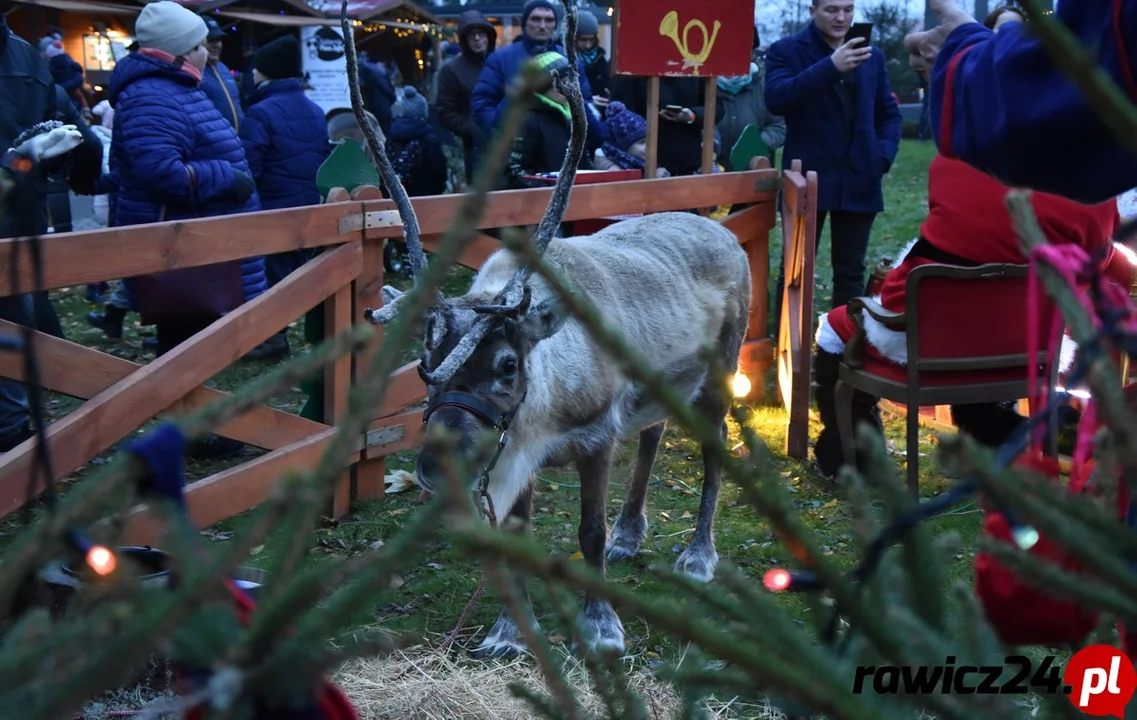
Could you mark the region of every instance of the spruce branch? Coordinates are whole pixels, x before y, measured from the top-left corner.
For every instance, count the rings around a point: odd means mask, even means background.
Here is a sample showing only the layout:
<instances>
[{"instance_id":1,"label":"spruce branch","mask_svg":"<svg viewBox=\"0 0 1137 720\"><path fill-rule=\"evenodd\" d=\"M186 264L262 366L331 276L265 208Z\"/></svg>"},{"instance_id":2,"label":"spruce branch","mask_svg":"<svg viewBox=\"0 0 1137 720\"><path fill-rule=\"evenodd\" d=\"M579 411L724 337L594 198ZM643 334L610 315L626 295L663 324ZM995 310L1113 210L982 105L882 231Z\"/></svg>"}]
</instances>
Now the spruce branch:
<instances>
[{"instance_id":1,"label":"spruce branch","mask_svg":"<svg viewBox=\"0 0 1137 720\"><path fill-rule=\"evenodd\" d=\"M1090 363L1087 376L1102 421L1113 431L1120 459L1126 469L1137 468L1137 421L1127 409L1118 366L1106 352L1097 352ZM1037 267L1038 276L1047 293L1052 298L1066 323L1072 338L1081 348L1091 344L1097 333L1094 320L1078 300L1074 288L1069 287L1062 276L1045 262L1038 262ZM1014 190L1007 193L1006 203L1025 250L1029 255L1034 249L1048 244L1031 205L1030 192Z\"/></svg>"},{"instance_id":2,"label":"spruce branch","mask_svg":"<svg viewBox=\"0 0 1137 720\"><path fill-rule=\"evenodd\" d=\"M1045 481L1036 474L1013 469L998 471L971 453L965 451L965 455L972 455L969 471L975 473L984 492L1003 506L1014 507L1035 527L1059 546L1082 561L1088 574L1098 576L1122 593L1137 597L1137 580L1129 564L1115 555L1103 552L1099 541L1074 523L1062 510L1062 505L1051 505L1040 501L1029 492L1029 485ZM967 450L974 446L974 441L964 436L962 442ZM1103 522L1109 521L1103 513Z\"/></svg>"},{"instance_id":3,"label":"spruce branch","mask_svg":"<svg viewBox=\"0 0 1137 720\"><path fill-rule=\"evenodd\" d=\"M1137 617L1137 602L1108 584L1097 582L1091 578L1071 574L1049 560L1043 560L1015 547L1008 543L986 538L979 538L979 551L989 554L1022 580L1056 598L1076 603L1085 607L1094 608L1123 617Z\"/></svg>"}]
</instances>

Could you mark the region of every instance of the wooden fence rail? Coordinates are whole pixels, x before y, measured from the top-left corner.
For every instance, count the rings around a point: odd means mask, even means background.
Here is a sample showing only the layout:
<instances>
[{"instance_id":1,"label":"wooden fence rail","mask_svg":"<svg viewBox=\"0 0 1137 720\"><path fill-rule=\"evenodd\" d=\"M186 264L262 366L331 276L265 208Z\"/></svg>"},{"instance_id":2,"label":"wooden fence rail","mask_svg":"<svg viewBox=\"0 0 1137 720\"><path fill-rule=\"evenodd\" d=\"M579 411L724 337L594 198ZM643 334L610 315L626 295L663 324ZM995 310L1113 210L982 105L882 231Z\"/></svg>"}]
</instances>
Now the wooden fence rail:
<instances>
[{"instance_id":1,"label":"wooden fence rail","mask_svg":"<svg viewBox=\"0 0 1137 720\"><path fill-rule=\"evenodd\" d=\"M328 337L363 321L364 308L381 306L384 241L402 237L401 219L392 201L378 198L374 188L362 188L345 201L309 207L55 235L41 239L45 287L53 289L304 248L328 248L256 300L245 304L145 366L42 333L33 334L44 387L85 401L79 408L47 429L56 481L80 468L152 418L195 408L225 395L203 384L294 320L322 303ZM739 370L750 378L756 394L761 393L774 351L766 329L770 231L775 227L779 189L783 187L790 213L782 222L794 228L815 212L802 191L808 184L799 172L759 168L748 172L582 185L574 188L564 222L732 204L746 206L722 220L748 251L754 288L750 326ZM188 485L185 498L193 521L204 527L253 508L267 497L275 482L290 468L311 466L327 446L361 366L381 342L383 328L376 328L376 341L353 356L343 358L325 371L325 423L315 422L269 406L254 407L215 432L270 452ZM351 470L337 486L331 515L346 514L351 501L383 498L386 457L418 446L423 428L421 403L427 395L414 362L397 370L365 433L347 458ZM551 188L492 192L478 229L537 224L543 215ZM26 504L34 460L32 439L0 457L0 518ZM463 201L459 195L414 198L427 252L433 250ZM30 252L24 239L0 240L0 253L20 252L20 272L14 285L9 273L0 273L0 296L32 289ZM159 530L143 505L127 517L125 542L153 543ZM500 247L497 240L480 232L460 257L460 264L475 270ZM23 380L23 368L19 357L0 353L0 376ZM0 320L0 333L15 333L17 328Z\"/></svg>"}]
</instances>

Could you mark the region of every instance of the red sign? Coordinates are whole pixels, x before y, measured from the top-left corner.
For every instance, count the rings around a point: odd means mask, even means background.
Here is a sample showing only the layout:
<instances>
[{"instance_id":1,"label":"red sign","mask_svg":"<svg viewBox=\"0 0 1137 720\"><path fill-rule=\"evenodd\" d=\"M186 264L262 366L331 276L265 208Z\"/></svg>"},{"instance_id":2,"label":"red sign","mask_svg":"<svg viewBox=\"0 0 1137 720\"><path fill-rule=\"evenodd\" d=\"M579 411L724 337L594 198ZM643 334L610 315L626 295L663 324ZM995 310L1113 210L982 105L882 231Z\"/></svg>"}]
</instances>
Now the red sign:
<instances>
[{"instance_id":1,"label":"red sign","mask_svg":"<svg viewBox=\"0 0 1137 720\"><path fill-rule=\"evenodd\" d=\"M614 73L641 76L736 76L748 73L753 44L754 22L754 0L617 0L615 15L615 40Z\"/></svg>"}]
</instances>

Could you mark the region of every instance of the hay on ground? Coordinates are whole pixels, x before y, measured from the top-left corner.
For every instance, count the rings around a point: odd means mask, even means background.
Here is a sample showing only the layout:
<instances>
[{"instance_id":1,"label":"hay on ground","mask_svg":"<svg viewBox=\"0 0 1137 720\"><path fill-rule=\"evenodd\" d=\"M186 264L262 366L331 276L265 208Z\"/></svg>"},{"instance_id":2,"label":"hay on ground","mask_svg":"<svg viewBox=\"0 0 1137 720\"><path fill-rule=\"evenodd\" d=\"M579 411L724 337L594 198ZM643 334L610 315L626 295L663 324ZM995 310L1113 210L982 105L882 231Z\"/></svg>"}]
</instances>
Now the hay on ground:
<instances>
[{"instance_id":1,"label":"hay on ground","mask_svg":"<svg viewBox=\"0 0 1137 720\"><path fill-rule=\"evenodd\" d=\"M477 661L461 658L453 661L434 648L419 646L404 650L387 657L354 660L342 666L332 678L356 707L362 720L378 720L412 718L423 720L532 720L535 711L524 701L514 696L509 686L516 681L545 695L549 692L537 664L528 656L506 660ZM629 678L632 689L643 699L649 720L670 720L680 717L680 697L674 688L654 677L645 668L631 671ZM560 656L567 678L588 718L608 717L602 698L596 693L587 670L577 657L561 646L554 649ZM722 701L711 699L704 704L709 718L749 718L772 720L784 717L765 703L757 704L735 698Z\"/></svg>"}]
</instances>

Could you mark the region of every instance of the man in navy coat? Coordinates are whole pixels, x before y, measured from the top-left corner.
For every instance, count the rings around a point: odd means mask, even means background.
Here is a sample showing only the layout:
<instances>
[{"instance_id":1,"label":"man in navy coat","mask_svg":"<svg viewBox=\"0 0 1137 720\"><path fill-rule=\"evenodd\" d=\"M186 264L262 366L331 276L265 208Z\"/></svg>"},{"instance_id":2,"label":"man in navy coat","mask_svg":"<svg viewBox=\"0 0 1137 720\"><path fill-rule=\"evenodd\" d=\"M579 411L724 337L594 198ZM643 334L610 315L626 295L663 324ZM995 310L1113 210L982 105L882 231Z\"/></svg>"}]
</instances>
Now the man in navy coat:
<instances>
[{"instance_id":1,"label":"man in navy coat","mask_svg":"<svg viewBox=\"0 0 1137 720\"><path fill-rule=\"evenodd\" d=\"M906 38L914 69L931 72L930 111L933 136L941 154L964 161L1007 184L1059 195L1087 204L1103 202L1137 186L1137 156L1125 150L1085 100L1083 93L1051 60L1040 39L1019 22L1005 26L996 33L987 29L950 0L932 0L931 10L942 21L939 26ZM1137 103L1137 0L1069 0L1058 3L1054 14L1098 60L1100 67L1133 103Z\"/></svg>"},{"instance_id":2,"label":"man in navy coat","mask_svg":"<svg viewBox=\"0 0 1137 720\"><path fill-rule=\"evenodd\" d=\"M864 292L866 252L875 215L884 210L882 180L895 159L901 135L901 116L888 82L884 55L878 48L865 46L861 38L845 39L853 20L854 0L814 0L810 10L812 21L800 32L773 43L766 55L765 101L770 112L785 117L787 132L782 159L782 169L788 169L792 160L801 159L804 171L817 171L819 185L817 243L827 218L830 222L833 287L831 307L841 306ZM785 267L781 267L775 301L777 324L780 314Z\"/></svg>"}]
</instances>

